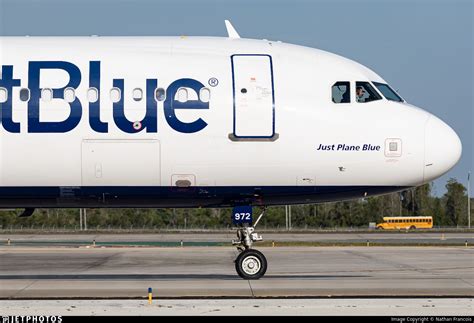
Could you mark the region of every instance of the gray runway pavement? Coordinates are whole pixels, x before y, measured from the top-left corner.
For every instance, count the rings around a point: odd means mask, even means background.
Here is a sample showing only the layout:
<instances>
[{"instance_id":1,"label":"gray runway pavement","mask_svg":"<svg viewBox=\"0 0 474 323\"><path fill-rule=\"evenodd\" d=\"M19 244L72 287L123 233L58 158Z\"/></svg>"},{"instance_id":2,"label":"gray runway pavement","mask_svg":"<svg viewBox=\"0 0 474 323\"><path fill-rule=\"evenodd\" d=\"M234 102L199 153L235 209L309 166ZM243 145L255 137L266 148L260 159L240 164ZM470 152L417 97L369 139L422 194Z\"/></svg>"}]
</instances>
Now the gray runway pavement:
<instances>
[{"instance_id":1,"label":"gray runway pavement","mask_svg":"<svg viewBox=\"0 0 474 323\"><path fill-rule=\"evenodd\" d=\"M147 288L152 287L157 298L202 297L375 297L383 296L396 297L427 296L474 297L474 247L292 247L258 248L267 256L269 267L265 277L256 281L246 281L237 277L233 261L238 253L235 249L223 247L146 248L134 247L86 247L74 248L1 246L0 251L0 297L6 299L41 298L142 298L147 296Z\"/></svg>"}]
</instances>

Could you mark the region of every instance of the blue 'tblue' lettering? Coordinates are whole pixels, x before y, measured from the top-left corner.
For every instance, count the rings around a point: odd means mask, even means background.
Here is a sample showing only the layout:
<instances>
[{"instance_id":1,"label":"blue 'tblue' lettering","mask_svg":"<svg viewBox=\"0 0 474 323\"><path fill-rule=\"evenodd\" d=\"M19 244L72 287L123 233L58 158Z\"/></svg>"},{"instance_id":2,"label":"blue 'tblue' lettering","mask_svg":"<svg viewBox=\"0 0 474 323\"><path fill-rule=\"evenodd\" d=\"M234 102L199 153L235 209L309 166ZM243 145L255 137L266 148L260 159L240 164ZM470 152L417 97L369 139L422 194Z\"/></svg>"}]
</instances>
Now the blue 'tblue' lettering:
<instances>
[{"instance_id":1,"label":"blue 'tblue' lettering","mask_svg":"<svg viewBox=\"0 0 474 323\"><path fill-rule=\"evenodd\" d=\"M0 78L0 87L6 88L8 95L7 101L4 103L0 103L0 118L2 122L3 127L7 132L14 133L20 133L20 123L17 123L12 120L12 101L13 95L12 95L14 87L19 87L22 82L18 79L13 79L13 66L2 66L2 78Z\"/></svg>"},{"instance_id":2,"label":"blue 'tblue' lettering","mask_svg":"<svg viewBox=\"0 0 474 323\"><path fill-rule=\"evenodd\" d=\"M100 121L100 93L101 95L100 86L100 79L101 75L100 70L100 61L90 61L90 67L89 82L90 88L93 88L97 89L97 93L98 97L96 102L89 102L89 123L92 129L97 132L102 133L108 133L108 123Z\"/></svg>"},{"instance_id":3,"label":"blue 'tblue' lettering","mask_svg":"<svg viewBox=\"0 0 474 323\"><path fill-rule=\"evenodd\" d=\"M69 87L76 90L81 81L81 73L78 67L72 63L60 61L52 61L50 62L29 62L29 81L28 85L31 95L28 105L28 132L33 133L63 133L68 132L75 128L80 122L82 115L82 106L77 96L73 102L69 103L70 109L70 114L66 120L58 122L44 122L40 121L40 102L41 90L39 86L41 69L60 69L66 71L70 78L68 84L62 88L57 89L53 89L53 99L64 99L64 90Z\"/></svg>"},{"instance_id":4,"label":"blue 'tblue' lettering","mask_svg":"<svg viewBox=\"0 0 474 323\"><path fill-rule=\"evenodd\" d=\"M70 112L68 117L62 121L40 121L40 100L41 96L40 79L41 71L47 69L64 70L69 76L69 81L63 88L53 88L53 99L59 99L64 100L64 89L69 88L77 90L81 82L81 71L76 65L65 61L31 61L28 67L28 87L30 91L30 99L28 103L28 133L66 133L77 127L82 117L82 105L80 100L76 97L73 102L69 103ZM176 92L182 87L190 89L198 93L204 86L201 82L188 78L184 78L174 81L167 89L167 97L164 103L164 112L166 120L170 127L181 133L195 133L205 128L208 124L201 118L189 123L179 120L175 113L175 109L209 109L209 103L199 100L189 100L183 103L175 100ZM126 118L124 110L124 79L113 79L113 86L119 88L122 94L119 102L113 104L113 118L118 128L127 133L137 133L146 128L147 133L157 133L158 124L157 115L158 103L155 99L155 91L158 85L158 79L146 79L146 113L143 119L132 122ZM13 78L13 66L4 64L0 78L0 87L5 88L8 94L6 102L0 104L0 122L6 131L12 133L20 133L20 123L12 120L13 108L13 88L21 86L21 80ZM98 99L94 102L89 102L89 126L98 133L107 133L109 129L108 123L100 120L101 98L101 61L90 61L89 66L89 87L97 89Z\"/></svg>"},{"instance_id":5,"label":"blue 'tblue' lettering","mask_svg":"<svg viewBox=\"0 0 474 323\"><path fill-rule=\"evenodd\" d=\"M178 89L183 87L190 88L198 93L205 86L200 82L193 79L184 78L175 81L167 88L167 97L164 103L164 111L167 122L174 130L184 133L194 133L204 129L208 124L200 118L194 122L188 123L183 122L178 119L175 113L175 109L209 109L209 103L198 100L190 100L186 102L180 102L174 99Z\"/></svg>"},{"instance_id":6,"label":"blue 'tblue' lettering","mask_svg":"<svg viewBox=\"0 0 474 323\"><path fill-rule=\"evenodd\" d=\"M154 90L157 85L157 80L153 80L151 79L147 80L147 89L146 93L147 99L147 105L146 114L144 118L140 121L141 125L138 129L134 127L134 122L129 121L125 116L124 105L124 79L113 79L113 86L121 90L122 95L119 102L113 104L113 114L114 120L119 129L125 132L130 133L134 133L139 132L146 128L149 133L157 133L157 102L153 99L154 94Z\"/></svg>"}]
</instances>

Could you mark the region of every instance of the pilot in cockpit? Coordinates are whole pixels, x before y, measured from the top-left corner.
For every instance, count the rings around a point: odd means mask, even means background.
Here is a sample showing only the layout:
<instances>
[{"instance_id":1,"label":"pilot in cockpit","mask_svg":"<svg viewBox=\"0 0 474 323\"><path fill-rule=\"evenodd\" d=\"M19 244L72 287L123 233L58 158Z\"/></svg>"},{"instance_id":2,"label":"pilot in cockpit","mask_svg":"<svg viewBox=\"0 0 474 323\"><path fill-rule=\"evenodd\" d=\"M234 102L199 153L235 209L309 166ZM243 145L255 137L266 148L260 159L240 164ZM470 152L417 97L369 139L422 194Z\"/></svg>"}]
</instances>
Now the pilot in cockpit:
<instances>
[{"instance_id":1,"label":"pilot in cockpit","mask_svg":"<svg viewBox=\"0 0 474 323\"><path fill-rule=\"evenodd\" d=\"M356 89L356 98L357 102L365 102L365 98L364 97L365 91L363 87L362 86L358 86Z\"/></svg>"}]
</instances>

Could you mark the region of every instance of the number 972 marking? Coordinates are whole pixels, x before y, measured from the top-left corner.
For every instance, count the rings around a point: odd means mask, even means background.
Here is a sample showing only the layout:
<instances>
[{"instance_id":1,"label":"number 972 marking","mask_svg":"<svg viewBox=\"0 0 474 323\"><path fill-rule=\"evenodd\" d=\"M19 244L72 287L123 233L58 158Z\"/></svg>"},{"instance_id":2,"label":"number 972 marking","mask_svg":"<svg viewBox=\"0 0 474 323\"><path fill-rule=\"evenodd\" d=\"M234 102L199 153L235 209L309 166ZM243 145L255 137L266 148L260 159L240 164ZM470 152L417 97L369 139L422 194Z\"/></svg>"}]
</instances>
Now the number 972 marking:
<instances>
[{"instance_id":1,"label":"number 972 marking","mask_svg":"<svg viewBox=\"0 0 474 323\"><path fill-rule=\"evenodd\" d=\"M251 223L252 218L250 213L235 213L234 216L235 221L240 221L245 222L250 221Z\"/></svg>"}]
</instances>

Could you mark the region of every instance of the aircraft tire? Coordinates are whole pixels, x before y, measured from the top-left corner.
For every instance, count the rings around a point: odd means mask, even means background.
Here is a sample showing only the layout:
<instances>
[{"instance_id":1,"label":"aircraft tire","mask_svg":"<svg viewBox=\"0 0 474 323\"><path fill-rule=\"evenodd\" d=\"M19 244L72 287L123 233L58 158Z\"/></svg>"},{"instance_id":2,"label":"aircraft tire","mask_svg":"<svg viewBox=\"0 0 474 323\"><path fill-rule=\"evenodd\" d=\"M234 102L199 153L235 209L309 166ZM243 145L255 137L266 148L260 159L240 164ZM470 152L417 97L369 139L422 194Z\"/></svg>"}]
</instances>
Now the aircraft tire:
<instances>
[{"instance_id":1,"label":"aircraft tire","mask_svg":"<svg viewBox=\"0 0 474 323\"><path fill-rule=\"evenodd\" d=\"M238 274L241 278L249 280L255 280L263 277L267 269L267 261L264 255L260 251L253 249L248 249L241 252L238 256L235 261L235 267Z\"/></svg>"}]
</instances>

